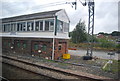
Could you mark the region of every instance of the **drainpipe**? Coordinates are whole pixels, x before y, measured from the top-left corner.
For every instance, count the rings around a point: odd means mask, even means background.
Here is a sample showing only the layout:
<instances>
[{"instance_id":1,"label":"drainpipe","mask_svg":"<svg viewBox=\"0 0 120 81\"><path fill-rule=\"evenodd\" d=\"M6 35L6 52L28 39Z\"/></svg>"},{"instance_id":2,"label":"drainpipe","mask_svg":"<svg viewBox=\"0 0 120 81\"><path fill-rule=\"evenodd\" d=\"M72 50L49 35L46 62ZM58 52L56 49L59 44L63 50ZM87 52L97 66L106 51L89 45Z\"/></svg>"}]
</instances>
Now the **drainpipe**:
<instances>
[{"instance_id":1,"label":"drainpipe","mask_svg":"<svg viewBox=\"0 0 120 81\"><path fill-rule=\"evenodd\" d=\"M53 37L53 45L52 56L52 60L54 60L54 53L55 49L54 51L55 47L55 37L57 34L57 16L55 16L54 24L54 28Z\"/></svg>"},{"instance_id":2,"label":"drainpipe","mask_svg":"<svg viewBox=\"0 0 120 81\"><path fill-rule=\"evenodd\" d=\"M57 16L55 16L54 20L55 18L54 22L54 26L53 39L53 43L52 56L52 60L54 60L54 58L55 54L54 56L55 48L55 37L57 33Z\"/></svg>"}]
</instances>

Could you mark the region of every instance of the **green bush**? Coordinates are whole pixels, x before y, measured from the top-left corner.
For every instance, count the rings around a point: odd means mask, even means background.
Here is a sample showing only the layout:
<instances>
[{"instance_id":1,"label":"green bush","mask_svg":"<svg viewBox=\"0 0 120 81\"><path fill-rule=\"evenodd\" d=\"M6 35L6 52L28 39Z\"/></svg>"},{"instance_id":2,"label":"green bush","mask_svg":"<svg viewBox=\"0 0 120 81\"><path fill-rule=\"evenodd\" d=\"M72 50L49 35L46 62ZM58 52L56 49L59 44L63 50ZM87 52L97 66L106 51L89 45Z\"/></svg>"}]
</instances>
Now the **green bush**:
<instances>
[{"instance_id":1,"label":"green bush","mask_svg":"<svg viewBox=\"0 0 120 81\"><path fill-rule=\"evenodd\" d=\"M109 39L101 38L103 39L98 39L99 46L105 48L115 48L116 46L114 42L112 41L107 40Z\"/></svg>"},{"instance_id":2,"label":"green bush","mask_svg":"<svg viewBox=\"0 0 120 81\"><path fill-rule=\"evenodd\" d=\"M116 47L118 49L120 49L120 44L117 44Z\"/></svg>"}]
</instances>

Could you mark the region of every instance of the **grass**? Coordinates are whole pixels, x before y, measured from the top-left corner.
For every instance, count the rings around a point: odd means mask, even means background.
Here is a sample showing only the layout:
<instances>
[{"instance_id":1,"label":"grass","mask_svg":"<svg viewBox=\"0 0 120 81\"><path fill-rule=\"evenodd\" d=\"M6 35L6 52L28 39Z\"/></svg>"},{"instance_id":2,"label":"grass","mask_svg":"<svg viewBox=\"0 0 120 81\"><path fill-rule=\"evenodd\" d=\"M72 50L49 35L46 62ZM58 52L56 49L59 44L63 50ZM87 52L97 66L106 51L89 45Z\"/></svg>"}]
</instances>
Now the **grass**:
<instances>
[{"instance_id":1,"label":"grass","mask_svg":"<svg viewBox=\"0 0 120 81\"><path fill-rule=\"evenodd\" d=\"M109 71L113 73L117 73L120 72L120 59L119 61L115 60L111 60L114 62L112 64L108 64L103 70L105 71Z\"/></svg>"},{"instance_id":2,"label":"grass","mask_svg":"<svg viewBox=\"0 0 120 81\"><path fill-rule=\"evenodd\" d=\"M57 63L59 65L66 66L70 64L65 63L57 62L53 60L43 59L42 58L43 62L50 63Z\"/></svg>"},{"instance_id":3,"label":"grass","mask_svg":"<svg viewBox=\"0 0 120 81\"><path fill-rule=\"evenodd\" d=\"M109 50L118 50L118 48L112 47L103 47L98 44L95 44L94 42L93 47L94 45L93 49L96 50L111 51ZM69 47L75 48L79 48L86 49L88 45L87 43L81 43L75 44L71 42L69 42Z\"/></svg>"}]
</instances>

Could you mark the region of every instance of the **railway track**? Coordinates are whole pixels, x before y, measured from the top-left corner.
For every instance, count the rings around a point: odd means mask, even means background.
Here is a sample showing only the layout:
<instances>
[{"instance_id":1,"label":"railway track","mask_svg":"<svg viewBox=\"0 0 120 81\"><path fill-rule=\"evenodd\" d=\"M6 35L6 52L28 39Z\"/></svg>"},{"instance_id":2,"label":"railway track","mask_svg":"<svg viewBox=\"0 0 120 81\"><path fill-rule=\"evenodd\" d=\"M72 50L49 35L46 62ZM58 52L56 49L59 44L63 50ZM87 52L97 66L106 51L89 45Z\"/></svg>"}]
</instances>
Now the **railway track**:
<instances>
[{"instance_id":1,"label":"railway track","mask_svg":"<svg viewBox=\"0 0 120 81\"><path fill-rule=\"evenodd\" d=\"M9 80L1 76L0 77L0 81L9 81Z\"/></svg>"},{"instance_id":2,"label":"railway track","mask_svg":"<svg viewBox=\"0 0 120 81\"><path fill-rule=\"evenodd\" d=\"M26 70L39 74L43 75L50 78L59 81L57 80L62 81L64 81L66 79L77 79L75 80L79 79L77 80L87 81L85 80L90 81L104 81L101 79L96 78L85 76L84 76L70 72L64 70L64 71L60 69L53 68L46 66L41 65L37 63L30 62L25 60L17 59L12 57L6 56L0 56L4 59L2 59L3 61L1 62L11 64L20 68L25 69L25 68L19 66L22 66L27 67L27 69ZM28 68L29 66L30 68L29 70Z\"/></svg>"}]
</instances>

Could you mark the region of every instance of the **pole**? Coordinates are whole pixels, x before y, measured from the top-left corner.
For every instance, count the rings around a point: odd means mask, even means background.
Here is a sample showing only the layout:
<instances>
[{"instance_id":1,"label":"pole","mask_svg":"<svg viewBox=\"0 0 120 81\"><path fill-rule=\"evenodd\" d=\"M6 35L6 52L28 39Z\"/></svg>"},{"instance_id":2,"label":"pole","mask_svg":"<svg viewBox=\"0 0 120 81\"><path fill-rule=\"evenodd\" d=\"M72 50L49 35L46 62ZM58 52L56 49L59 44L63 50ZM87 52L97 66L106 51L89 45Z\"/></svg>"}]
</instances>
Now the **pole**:
<instances>
[{"instance_id":1,"label":"pole","mask_svg":"<svg viewBox=\"0 0 120 81\"><path fill-rule=\"evenodd\" d=\"M54 43L55 37L53 35L53 45L52 56L52 60L54 60Z\"/></svg>"},{"instance_id":2,"label":"pole","mask_svg":"<svg viewBox=\"0 0 120 81\"><path fill-rule=\"evenodd\" d=\"M87 54L85 55L92 57L93 49L93 41L94 43L93 39L94 25L94 4L94 0L93 1L93 2L91 1L88 2L88 10L89 14L88 23L88 37L87 41L88 41Z\"/></svg>"},{"instance_id":3,"label":"pole","mask_svg":"<svg viewBox=\"0 0 120 81\"><path fill-rule=\"evenodd\" d=\"M57 16L55 16L54 24L54 28L53 37L53 45L52 56L52 60L54 60L54 53L55 49L54 51L55 47L55 37L57 34Z\"/></svg>"}]
</instances>

